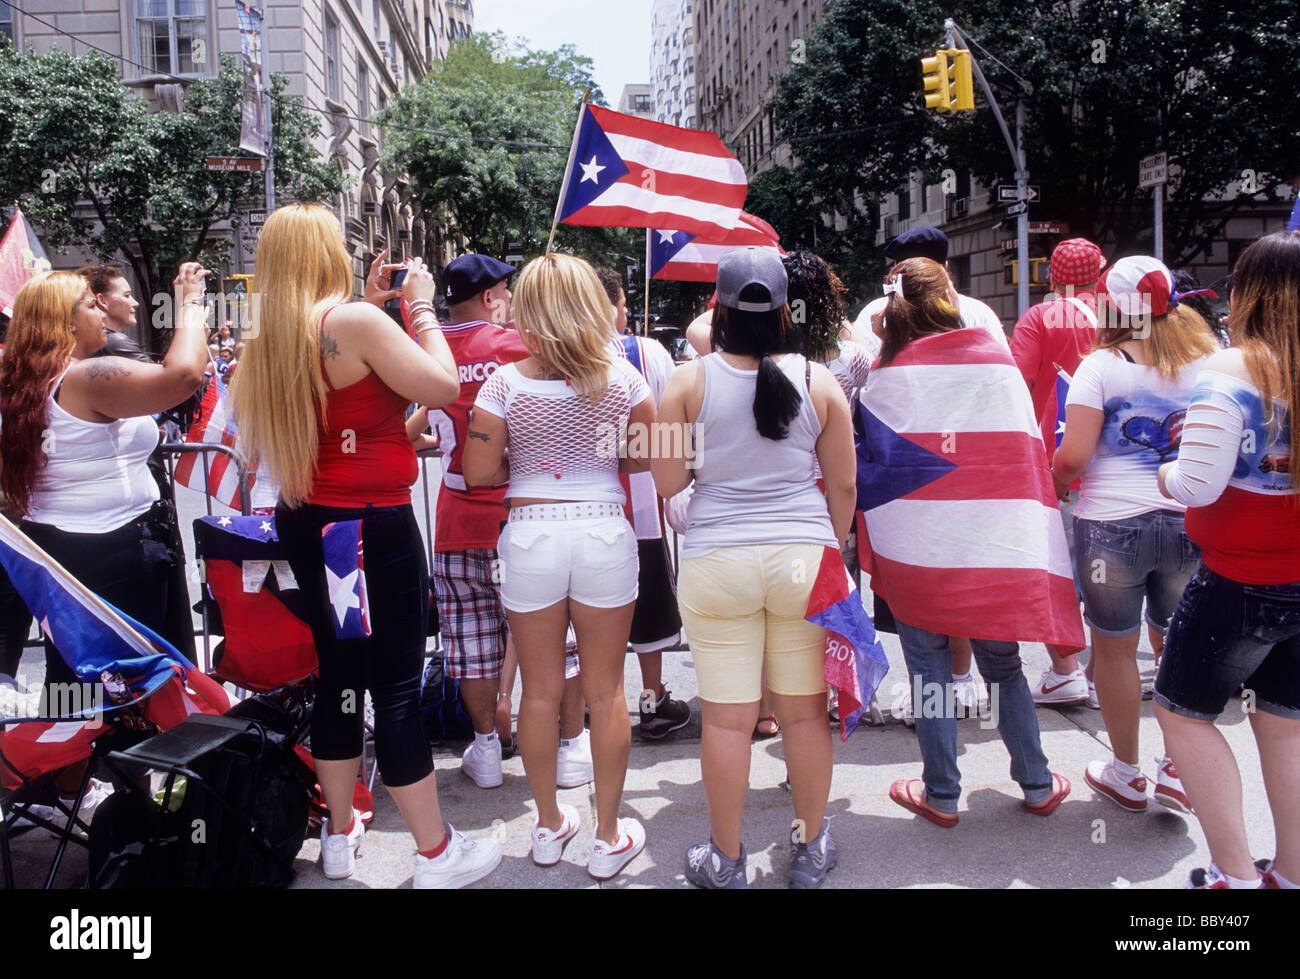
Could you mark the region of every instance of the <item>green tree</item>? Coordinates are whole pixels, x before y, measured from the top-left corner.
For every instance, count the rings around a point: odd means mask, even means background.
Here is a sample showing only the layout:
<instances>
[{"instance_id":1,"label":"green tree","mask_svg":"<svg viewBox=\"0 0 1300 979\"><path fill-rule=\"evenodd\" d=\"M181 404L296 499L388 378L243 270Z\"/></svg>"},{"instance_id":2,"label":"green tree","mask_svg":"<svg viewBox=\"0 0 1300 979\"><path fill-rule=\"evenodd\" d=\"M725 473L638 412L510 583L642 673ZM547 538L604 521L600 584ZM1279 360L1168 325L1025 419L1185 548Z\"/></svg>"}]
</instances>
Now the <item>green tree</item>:
<instances>
[{"instance_id":1,"label":"green tree","mask_svg":"<svg viewBox=\"0 0 1300 979\"><path fill-rule=\"evenodd\" d=\"M931 0L836 0L809 39L806 60L783 75L775 106L776 123L801 162L794 174L802 193L860 228L856 250L872 251L881 195L897 189L911 172L923 172L928 183L941 183L943 170L970 170L987 185L1013 179L1012 157L981 92L974 112L949 116L924 109L919 58L944 45L943 22L945 15L1033 86L1026 98L1026 149L1032 182L1042 187L1044 201L1031 214L1066 221L1074 233L1116 241L1119 252L1150 248L1150 192L1138 190L1137 159L1162 149L1169 153L1171 178L1166 197L1166 256L1176 266L1207 252L1230 218L1265 203L1294 171L1300 158L1300 74L1290 70L1300 38L1300 13L1292 0L1263 0L1234 12L1208 0L1121 3L1105 0L1028 4L1014 0L990 0L943 6ZM975 52L1010 122L1019 85L1011 74L975 48Z\"/></svg>"},{"instance_id":2,"label":"green tree","mask_svg":"<svg viewBox=\"0 0 1300 979\"><path fill-rule=\"evenodd\" d=\"M125 89L114 59L95 53L74 57L56 48L45 54L18 51L8 44L0 50L0 201L17 203L56 249L78 244L108 262L120 254L132 268L147 295L162 297L181 262L195 259L213 265L227 255L229 239L213 236L217 225L262 199L262 174L211 172L204 167L207 155L238 155L242 79L234 58L223 57L219 78L197 80L188 87L183 112L149 112L148 105ZM320 125L297 100L284 97L285 77L273 76L277 200L323 200L343 189L341 177L313 149ZM150 339L156 349L162 339L156 329Z\"/></svg>"}]
</instances>

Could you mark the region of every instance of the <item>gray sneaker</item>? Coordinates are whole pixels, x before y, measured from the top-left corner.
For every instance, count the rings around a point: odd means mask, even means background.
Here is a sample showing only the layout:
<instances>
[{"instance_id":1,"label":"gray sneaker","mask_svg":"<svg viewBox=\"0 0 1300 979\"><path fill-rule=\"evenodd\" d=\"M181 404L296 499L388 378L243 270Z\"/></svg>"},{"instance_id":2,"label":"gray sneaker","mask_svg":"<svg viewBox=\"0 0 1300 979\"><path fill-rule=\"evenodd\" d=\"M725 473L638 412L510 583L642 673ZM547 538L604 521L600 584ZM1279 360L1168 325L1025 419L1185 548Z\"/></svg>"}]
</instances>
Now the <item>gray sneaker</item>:
<instances>
[{"instance_id":1,"label":"gray sneaker","mask_svg":"<svg viewBox=\"0 0 1300 979\"><path fill-rule=\"evenodd\" d=\"M789 873L789 887L796 889L809 889L819 887L829 871L835 867L838 861L837 848L829 832L829 820L824 820L820 835L810 843L796 843L792 845L791 862Z\"/></svg>"},{"instance_id":2,"label":"gray sneaker","mask_svg":"<svg viewBox=\"0 0 1300 979\"><path fill-rule=\"evenodd\" d=\"M747 889L746 854L742 843L739 858L735 860L727 859L711 842L695 845L687 850L685 878L696 886L708 889Z\"/></svg>"}]
</instances>

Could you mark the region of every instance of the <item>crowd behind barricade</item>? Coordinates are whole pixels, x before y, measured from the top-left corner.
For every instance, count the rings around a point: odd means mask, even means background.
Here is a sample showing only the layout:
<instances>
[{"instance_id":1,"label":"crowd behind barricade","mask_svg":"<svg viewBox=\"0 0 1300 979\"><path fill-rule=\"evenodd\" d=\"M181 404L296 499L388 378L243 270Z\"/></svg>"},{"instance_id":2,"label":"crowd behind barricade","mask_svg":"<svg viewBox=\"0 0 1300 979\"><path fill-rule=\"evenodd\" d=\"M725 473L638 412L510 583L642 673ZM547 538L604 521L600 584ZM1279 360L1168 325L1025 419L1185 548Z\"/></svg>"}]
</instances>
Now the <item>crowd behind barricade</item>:
<instances>
[{"instance_id":1,"label":"crowd behind barricade","mask_svg":"<svg viewBox=\"0 0 1300 979\"><path fill-rule=\"evenodd\" d=\"M1073 789L1042 750L1036 705L1084 704L1100 710L1112 751L1081 774L1094 793L1133 813L1154 802L1199 820L1211 852L1188 886L1294 888L1300 873L1300 490L1293 465L1300 433L1300 232L1269 234L1248 247L1234 266L1225 323L1193 280L1147 255L1107 260L1084 238L1061 242L1051 257L1052 293L1006 332L993 310L953 287L942 232L917 228L889 242L883 293L850 321L842 282L818 255L738 248L719 259L714 304L686 332L698 358L679 367L659 342L626 334L626 298L617 274L555 252L517 269L483 254L458 257L436 278L417 258L398 286L381 254L358 301L337 221L324 207L292 204L268 217L257 248L258 328L237 345L226 324L208 337L201 265L187 262L177 277L177 325L167 355L156 364L126 337L138 305L120 272L103 265L33 278L17 296L0 370L0 482L7 517L89 589L195 658L183 553L153 416L195 397L209 375L224 375L238 429L303 599L320 667L310 746L326 810L320 838L326 878L350 877L366 827L353 799L365 731L347 693L370 692L378 769L415 841L414 886L461 887L490 875L503 858L496 840L467 838L444 818L419 708L432 594L446 662L474 731L460 768L483 791L503 785L502 761L518 750L536 809L531 859L555 866L583 818L556 790L594 782L595 824L586 869L600 881L625 872L654 830L621 813L632 731L623 691L628 650L638 655L640 738L664 739L691 723L692 708L663 685L663 653L687 639L698 678L708 836L685 853L686 880L708 889L748 886L743 828L752 739L782 733L794 814L789 886L817 887L841 859L826 821L840 703L826 685L827 630L808 614L825 568L870 577L875 629L899 635L922 771L886 788L895 804L946 829L960 821L959 716L989 704L1029 814L1049 817ZM1215 721L1236 696L1246 696L1277 837L1273 859L1257 861L1247 846L1239 769ZM358 522L365 549L367 635L344 638L336 627L338 583L323 551L323 534L342 522ZM429 566L411 502L419 449L438 445L443 462ZM0 684L15 676L32 617L4 580ZM1033 682L1023 674L1019 643L1045 644L1052 665ZM1153 691L1143 691L1136 652L1144 626L1159 665ZM1141 744L1138 719L1151 696L1162 742ZM46 683L68 678L66 662L46 639ZM87 815L113 788L95 781L80 806ZM484 825L494 816L487 796L460 819ZM667 524L681 534L680 567L668 557ZM85 766L58 779L70 800ZM513 733L515 673L523 686ZM434 313L441 289L449 322Z\"/></svg>"}]
</instances>

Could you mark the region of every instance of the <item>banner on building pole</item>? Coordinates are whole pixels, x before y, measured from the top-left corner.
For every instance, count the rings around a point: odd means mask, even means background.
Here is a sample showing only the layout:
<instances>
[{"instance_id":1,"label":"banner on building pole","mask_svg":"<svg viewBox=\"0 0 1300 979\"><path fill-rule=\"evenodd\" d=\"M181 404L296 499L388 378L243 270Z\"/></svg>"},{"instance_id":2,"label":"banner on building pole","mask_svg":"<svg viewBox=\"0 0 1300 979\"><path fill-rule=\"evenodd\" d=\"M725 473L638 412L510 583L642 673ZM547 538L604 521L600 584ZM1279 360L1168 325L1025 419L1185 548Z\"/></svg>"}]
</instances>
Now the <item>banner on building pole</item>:
<instances>
[{"instance_id":1,"label":"banner on building pole","mask_svg":"<svg viewBox=\"0 0 1300 979\"><path fill-rule=\"evenodd\" d=\"M262 45L263 15L262 11L240 0L236 0L237 19L241 38L241 58L243 73L243 89L240 150L263 156L266 154L268 129L262 79Z\"/></svg>"}]
</instances>

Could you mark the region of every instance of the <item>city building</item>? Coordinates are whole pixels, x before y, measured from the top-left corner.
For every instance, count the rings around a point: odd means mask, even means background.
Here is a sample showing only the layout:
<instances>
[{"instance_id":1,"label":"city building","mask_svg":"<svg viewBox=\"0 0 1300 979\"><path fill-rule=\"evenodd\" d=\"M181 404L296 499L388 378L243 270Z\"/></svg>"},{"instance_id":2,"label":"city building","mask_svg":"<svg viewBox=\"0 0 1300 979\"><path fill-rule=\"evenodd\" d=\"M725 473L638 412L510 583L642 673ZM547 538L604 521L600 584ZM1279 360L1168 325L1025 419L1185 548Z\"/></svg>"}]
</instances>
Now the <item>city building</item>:
<instances>
[{"instance_id":1,"label":"city building","mask_svg":"<svg viewBox=\"0 0 1300 979\"><path fill-rule=\"evenodd\" d=\"M652 110L653 106L650 84L626 84L621 94L617 108L618 112L647 118L653 118Z\"/></svg>"},{"instance_id":2,"label":"city building","mask_svg":"<svg viewBox=\"0 0 1300 979\"><path fill-rule=\"evenodd\" d=\"M300 97L322 122L318 151L351 182L332 204L340 219L359 287L372 257L389 246L395 256L437 252L432 222L426 222L405 178L379 175L376 166L383 139L383 131L369 120L403 87L421 79L455 39L473 34L473 0L261 0L264 13L263 52L269 71L288 77L287 95ZM188 80L217 75L222 55L239 55L241 45L234 2L214 0L26 0L21 14L0 0L0 30L20 45L44 51L57 47L82 55L93 45L121 59L124 84L165 111L180 109ZM246 221L223 275L251 273L256 232ZM55 264L72 267L95 259L74 253L58 259Z\"/></svg>"},{"instance_id":3,"label":"city building","mask_svg":"<svg viewBox=\"0 0 1300 979\"><path fill-rule=\"evenodd\" d=\"M655 0L652 11L650 72L654 112L654 118L663 123L688 128L696 128L694 4L697 0Z\"/></svg>"}]
</instances>

